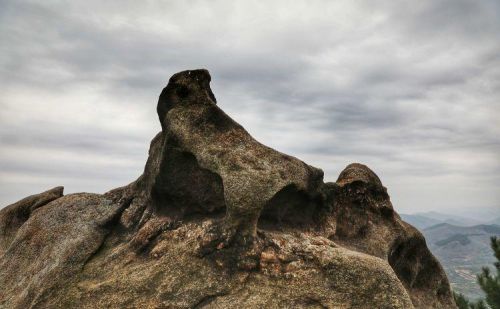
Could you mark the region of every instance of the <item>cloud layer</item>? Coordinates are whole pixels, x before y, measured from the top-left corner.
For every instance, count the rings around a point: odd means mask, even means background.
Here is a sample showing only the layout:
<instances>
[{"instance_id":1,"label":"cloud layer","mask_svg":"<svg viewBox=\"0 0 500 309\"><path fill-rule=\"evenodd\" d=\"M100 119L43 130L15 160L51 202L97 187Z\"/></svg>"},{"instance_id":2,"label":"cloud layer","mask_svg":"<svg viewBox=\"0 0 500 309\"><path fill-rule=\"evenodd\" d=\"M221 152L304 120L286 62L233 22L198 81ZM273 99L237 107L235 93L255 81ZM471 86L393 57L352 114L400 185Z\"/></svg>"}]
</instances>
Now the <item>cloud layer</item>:
<instances>
[{"instance_id":1,"label":"cloud layer","mask_svg":"<svg viewBox=\"0 0 500 309\"><path fill-rule=\"evenodd\" d=\"M91 1L51 2L3 1L0 5L0 140L0 205L4 206L27 195L58 185L65 185L67 192L89 191L100 192L128 183L140 174L146 159L149 141L160 128L155 112L157 97L170 76L180 70L203 67L212 73L212 87L221 107L260 141L324 169L326 179L334 181L341 170L352 161L366 163L379 175L386 186L398 211L455 210L480 207L500 207L500 3L495 0L381 1L311 1L270 1L250 3L246 1L190 1Z\"/></svg>"}]
</instances>

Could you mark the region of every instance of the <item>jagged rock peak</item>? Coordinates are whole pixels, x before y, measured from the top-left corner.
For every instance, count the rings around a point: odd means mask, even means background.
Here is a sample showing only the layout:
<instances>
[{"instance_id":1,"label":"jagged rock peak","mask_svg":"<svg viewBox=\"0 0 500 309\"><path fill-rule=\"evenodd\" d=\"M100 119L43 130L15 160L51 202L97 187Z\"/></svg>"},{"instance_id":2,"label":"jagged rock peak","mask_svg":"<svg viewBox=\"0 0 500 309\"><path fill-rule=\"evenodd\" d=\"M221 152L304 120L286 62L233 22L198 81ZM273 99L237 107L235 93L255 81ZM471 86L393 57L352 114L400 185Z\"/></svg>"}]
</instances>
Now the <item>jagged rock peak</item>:
<instances>
[{"instance_id":1,"label":"jagged rock peak","mask_svg":"<svg viewBox=\"0 0 500 309\"><path fill-rule=\"evenodd\" d=\"M79 193L62 196L62 187L31 196L0 210L0 307L13 308L50 307L74 307L235 308L455 308L449 284L441 266L428 250L423 237L416 229L401 220L393 208L387 190L374 172L362 164L350 164L340 175L336 183L324 183L322 170L259 143L242 127L219 108L210 86L211 77L207 70L190 70L174 74L159 96L157 110L162 129L152 140L144 172L135 182L102 194Z\"/></svg>"}]
</instances>

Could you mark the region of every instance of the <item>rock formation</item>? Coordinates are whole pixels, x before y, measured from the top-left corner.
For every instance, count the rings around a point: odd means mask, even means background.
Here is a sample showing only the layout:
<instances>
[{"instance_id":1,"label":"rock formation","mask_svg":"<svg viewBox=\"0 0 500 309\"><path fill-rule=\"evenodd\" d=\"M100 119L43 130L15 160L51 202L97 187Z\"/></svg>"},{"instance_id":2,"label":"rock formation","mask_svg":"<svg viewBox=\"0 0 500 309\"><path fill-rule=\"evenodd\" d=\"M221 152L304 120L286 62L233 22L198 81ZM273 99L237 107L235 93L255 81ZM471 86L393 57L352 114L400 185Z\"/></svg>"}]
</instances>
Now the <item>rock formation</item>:
<instances>
[{"instance_id":1,"label":"rock formation","mask_svg":"<svg viewBox=\"0 0 500 309\"><path fill-rule=\"evenodd\" d=\"M215 97L210 88L210 76L207 70L192 70L174 74L160 96L157 109L162 131L152 140L144 173L134 182L101 195L85 193L62 195L62 186L24 199L0 210L0 308L133 308L455 308L448 281L440 265L427 248L425 240L417 230L403 221L394 211L387 191L373 171L361 164L350 164L340 175L336 183L324 183L322 171L297 159L262 145L217 106Z\"/></svg>"}]
</instances>

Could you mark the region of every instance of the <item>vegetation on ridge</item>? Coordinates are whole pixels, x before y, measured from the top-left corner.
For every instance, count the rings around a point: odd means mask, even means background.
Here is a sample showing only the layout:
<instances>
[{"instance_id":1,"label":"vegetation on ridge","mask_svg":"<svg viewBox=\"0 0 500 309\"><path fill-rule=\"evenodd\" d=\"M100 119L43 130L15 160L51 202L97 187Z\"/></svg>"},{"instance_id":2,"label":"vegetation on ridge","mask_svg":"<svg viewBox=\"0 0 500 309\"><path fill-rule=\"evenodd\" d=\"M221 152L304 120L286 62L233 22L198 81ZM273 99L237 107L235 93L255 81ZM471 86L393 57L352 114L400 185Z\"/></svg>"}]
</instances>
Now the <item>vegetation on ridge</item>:
<instances>
[{"instance_id":1,"label":"vegetation on ridge","mask_svg":"<svg viewBox=\"0 0 500 309\"><path fill-rule=\"evenodd\" d=\"M491 247L497 260L494 264L496 271L496 275L492 273L488 267L483 267L482 273L477 276L478 283L483 291L485 292L486 296L485 300L481 300L477 302L471 302L463 295L459 293L454 293L455 302L460 309L484 309L482 308L500 309L500 239L496 237L491 237Z\"/></svg>"}]
</instances>

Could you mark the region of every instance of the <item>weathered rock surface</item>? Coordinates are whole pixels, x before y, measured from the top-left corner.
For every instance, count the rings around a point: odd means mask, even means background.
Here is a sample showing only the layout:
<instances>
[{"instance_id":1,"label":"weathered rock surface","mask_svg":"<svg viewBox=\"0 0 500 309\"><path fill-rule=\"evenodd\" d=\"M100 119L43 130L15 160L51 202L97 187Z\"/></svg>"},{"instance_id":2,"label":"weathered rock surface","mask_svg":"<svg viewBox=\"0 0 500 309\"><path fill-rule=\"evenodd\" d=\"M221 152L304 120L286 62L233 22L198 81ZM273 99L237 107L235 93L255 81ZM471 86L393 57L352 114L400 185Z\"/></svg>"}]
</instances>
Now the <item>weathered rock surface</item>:
<instances>
[{"instance_id":1,"label":"weathered rock surface","mask_svg":"<svg viewBox=\"0 0 500 309\"><path fill-rule=\"evenodd\" d=\"M428 250L424 238L416 229L402 221L394 211L385 187L369 168L360 164L351 164L341 174L336 183L323 183L323 171L261 144L219 108L209 85L211 76L205 69L176 73L161 93L157 108L162 130L152 141L144 173L133 183L102 195L85 193L62 196L62 186L31 196L0 210L0 308L7 308L134 308L455 308L446 276L441 266Z\"/></svg>"}]
</instances>

